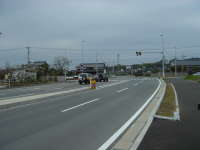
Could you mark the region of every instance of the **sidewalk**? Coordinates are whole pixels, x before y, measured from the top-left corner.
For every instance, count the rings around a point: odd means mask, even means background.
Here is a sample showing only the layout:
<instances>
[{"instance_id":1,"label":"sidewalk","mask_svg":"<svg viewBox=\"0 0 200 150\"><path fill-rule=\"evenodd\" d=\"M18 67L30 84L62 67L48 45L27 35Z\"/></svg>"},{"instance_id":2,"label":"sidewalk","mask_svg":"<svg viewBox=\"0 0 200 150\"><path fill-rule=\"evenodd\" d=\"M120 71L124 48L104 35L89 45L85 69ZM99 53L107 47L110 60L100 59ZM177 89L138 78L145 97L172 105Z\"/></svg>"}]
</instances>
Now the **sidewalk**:
<instances>
[{"instance_id":1,"label":"sidewalk","mask_svg":"<svg viewBox=\"0 0 200 150\"><path fill-rule=\"evenodd\" d=\"M197 108L198 108L197 105L200 104L200 84L190 81L186 81L182 79L174 79L172 80L175 86L178 96L179 103L180 109L180 121L174 121L155 119L154 120L149 129L138 149L139 150L195 150L200 149L200 141L199 143L200 135L200 113Z\"/></svg>"}]
</instances>

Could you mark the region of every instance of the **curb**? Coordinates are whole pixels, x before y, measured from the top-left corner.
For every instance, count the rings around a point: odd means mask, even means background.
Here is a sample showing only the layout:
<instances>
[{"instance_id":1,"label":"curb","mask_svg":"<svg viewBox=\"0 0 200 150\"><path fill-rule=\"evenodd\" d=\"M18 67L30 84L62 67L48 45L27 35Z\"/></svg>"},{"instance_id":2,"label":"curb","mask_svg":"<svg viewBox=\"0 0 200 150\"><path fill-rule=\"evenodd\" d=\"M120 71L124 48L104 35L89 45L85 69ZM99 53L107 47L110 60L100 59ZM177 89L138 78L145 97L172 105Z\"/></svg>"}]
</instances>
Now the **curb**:
<instances>
[{"instance_id":1,"label":"curb","mask_svg":"<svg viewBox=\"0 0 200 150\"><path fill-rule=\"evenodd\" d=\"M164 89L161 96L158 101L148 120L147 120L145 125L144 126L142 130L139 134L137 138L135 140L131 148L129 149L132 150L137 150L137 149L142 141L151 124L153 122L154 116L158 110L161 103L164 97L166 89L166 85L164 82L165 86L164 84Z\"/></svg>"},{"instance_id":2,"label":"curb","mask_svg":"<svg viewBox=\"0 0 200 150\"><path fill-rule=\"evenodd\" d=\"M64 94L66 94L88 90L91 88L87 86L87 87L76 88L65 91L62 91L50 93L41 94L29 96L21 97L6 99L1 99L0 102L0 109L6 109L10 107L15 106L17 104L21 104L26 102L30 102L37 101L43 98L47 98L53 96ZM97 90L108 87L114 86L120 84L122 84L127 82L130 80L126 80L116 83L107 84L102 86L98 86L96 90Z\"/></svg>"},{"instance_id":3,"label":"curb","mask_svg":"<svg viewBox=\"0 0 200 150\"><path fill-rule=\"evenodd\" d=\"M176 120L180 120L180 112L179 108L178 97L175 87L173 83L171 83L173 89L175 94L176 110L175 114L174 112L175 118Z\"/></svg>"},{"instance_id":4,"label":"curb","mask_svg":"<svg viewBox=\"0 0 200 150\"><path fill-rule=\"evenodd\" d=\"M171 120L178 121L176 120L180 121L180 116L179 107L177 93L173 84L171 82L170 84L174 92L175 97L175 101L176 109L174 113L173 112L173 117L162 116L158 115L154 115L155 118L169 120Z\"/></svg>"},{"instance_id":5,"label":"curb","mask_svg":"<svg viewBox=\"0 0 200 150\"><path fill-rule=\"evenodd\" d=\"M119 149L122 150L119 148L111 147L117 143L119 139L120 142L120 136L121 138L123 134L132 126L133 122L134 122L139 118L146 108L152 101L156 96L159 91L160 91L162 83L164 83L161 80L157 79L159 82L159 84L154 92L140 108L136 113L134 113L132 117L121 127L102 145L98 148L98 150L102 150L111 149L115 150Z\"/></svg>"},{"instance_id":6,"label":"curb","mask_svg":"<svg viewBox=\"0 0 200 150\"><path fill-rule=\"evenodd\" d=\"M113 147L109 147L109 149L114 150L136 150L144 137L154 118L154 116L159 107L161 102L163 99L165 93L166 87L166 85L164 81L162 80L156 79L160 81L160 85L158 90L155 94L155 95L151 97L151 99L144 109L138 114L137 119L136 117L118 139L111 145Z\"/></svg>"}]
</instances>

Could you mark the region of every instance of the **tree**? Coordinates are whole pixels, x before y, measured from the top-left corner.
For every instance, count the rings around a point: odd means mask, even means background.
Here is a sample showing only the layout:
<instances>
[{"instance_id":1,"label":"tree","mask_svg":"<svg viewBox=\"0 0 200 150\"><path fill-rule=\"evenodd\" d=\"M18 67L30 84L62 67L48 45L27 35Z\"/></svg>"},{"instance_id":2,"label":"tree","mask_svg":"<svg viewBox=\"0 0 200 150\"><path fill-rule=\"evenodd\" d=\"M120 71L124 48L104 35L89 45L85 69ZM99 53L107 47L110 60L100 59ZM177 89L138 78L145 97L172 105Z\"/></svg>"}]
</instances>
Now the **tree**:
<instances>
[{"instance_id":1,"label":"tree","mask_svg":"<svg viewBox=\"0 0 200 150\"><path fill-rule=\"evenodd\" d=\"M67 70L71 62L70 61L67 57L61 56L57 56L59 57L55 57L54 60L54 65L56 69L57 70L59 70L57 71L64 73L62 72L66 69Z\"/></svg>"}]
</instances>

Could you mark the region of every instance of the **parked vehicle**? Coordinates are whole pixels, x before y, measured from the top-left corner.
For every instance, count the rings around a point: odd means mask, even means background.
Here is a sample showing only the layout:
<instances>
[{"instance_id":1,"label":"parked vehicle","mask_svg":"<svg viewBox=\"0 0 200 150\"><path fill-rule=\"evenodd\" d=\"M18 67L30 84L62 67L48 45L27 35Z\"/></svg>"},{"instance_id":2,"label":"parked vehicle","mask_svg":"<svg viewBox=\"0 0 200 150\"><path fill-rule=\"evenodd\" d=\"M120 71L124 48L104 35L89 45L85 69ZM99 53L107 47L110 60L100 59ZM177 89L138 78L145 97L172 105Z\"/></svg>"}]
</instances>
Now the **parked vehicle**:
<instances>
[{"instance_id":1,"label":"parked vehicle","mask_svg":"<svg viewBox=\"0 0 200 150\"><path fill-rule=\"evenodd\" d=\"M65 80L73 80L73 76L66 76Z\"/></svg>"},{"instance_id":2,"label":"parked vehicle","mask_svg":"<svg viewBox=\"0 0 200 150\"><path fill-rule=\"evenodd\" d=\"M96 82L103 82L101 81L105 82L108 82L108 75L105 73L100 73L96 74L95 78Z\"/></svg>"},{"instance_id":3,"label":"parked vehicle","mask_svg":"<svg viewBox=\"0 0 200 150\"><path fill-rule=\"evenodd\" d=\"M196 76L200 76L200 72L197 72L192 75Z\"/></svg>"},{"instance_id":4,"label":"parked vehicle","mask_svg":"<svg viewBox=\"0 0 200 150\"><path fill-rule=\"evenodd\" d=\"M79 73L78 80L79 84L84 84L82 83L86 84L90 84L90 81L93 77L93 75L88 73L81 73L80 75Z\"/></svg>"},{"instance_id":5,"label":"parked vehicle","mask_svg":"<svg viewBox=\"0 0 200 150\"><path fill-rule=\"evenodd\" d=\"M146 76L150 77L151 75L151 71L147 71L143 74Z\"/></svg>"},{"instance_id":6,"label":"parked vehicle","mask_svg":"<svg viewBox=\"0 0 200 150\"><path fill-rule=\"evenodd\" d=\"M74 80L78 80L78 76L76 75L74 75L73 78Z\"/></svg>"},{"instance_id":7,"label":"parked vehicle","mask_svg":"<svg viewBox=\"0 0 200 150\"><path fill-rule=\"evenodd\" d=\"M138 70L133 74L137 77L138 76L143 76L144 74L142 70Z\"/></svg>"}]
</instances>

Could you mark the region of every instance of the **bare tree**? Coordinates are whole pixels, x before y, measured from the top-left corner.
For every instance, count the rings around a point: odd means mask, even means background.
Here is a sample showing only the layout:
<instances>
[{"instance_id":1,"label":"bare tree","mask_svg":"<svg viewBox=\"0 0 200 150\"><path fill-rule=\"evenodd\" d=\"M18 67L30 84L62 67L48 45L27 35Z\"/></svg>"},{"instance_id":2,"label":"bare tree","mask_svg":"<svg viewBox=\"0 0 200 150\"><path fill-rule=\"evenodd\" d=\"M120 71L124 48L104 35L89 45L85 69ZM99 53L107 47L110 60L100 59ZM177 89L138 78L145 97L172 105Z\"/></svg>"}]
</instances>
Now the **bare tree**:
<instances>
[{"instance_id":1,"label":"bare tree","mask_svg":"<svg viewBox=\"0 0 200 150\"><path fill-rule=\"evenodd\" d=\"M9 62L7 62L9 61L5 62L5 69L7 73L11 71L11 67Z\"/></svg>"},{"instance_id":2,"label":"bare tree","mask_svg":"<svg viewBox=\"0 0 200 150\"><path fill-rule=\"evenodd\" d=\"M54 64L56 69L58 70L62 70L62 71L67 68L68 68L71 62L67 57L62 56L58 56L54 58Z\"/></svg>"}]
</instances>

